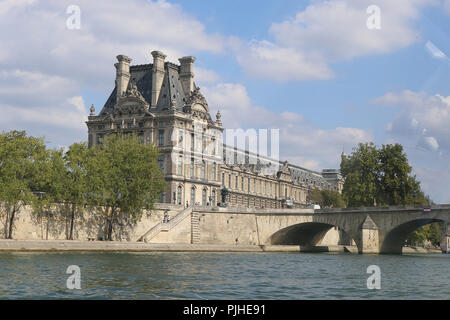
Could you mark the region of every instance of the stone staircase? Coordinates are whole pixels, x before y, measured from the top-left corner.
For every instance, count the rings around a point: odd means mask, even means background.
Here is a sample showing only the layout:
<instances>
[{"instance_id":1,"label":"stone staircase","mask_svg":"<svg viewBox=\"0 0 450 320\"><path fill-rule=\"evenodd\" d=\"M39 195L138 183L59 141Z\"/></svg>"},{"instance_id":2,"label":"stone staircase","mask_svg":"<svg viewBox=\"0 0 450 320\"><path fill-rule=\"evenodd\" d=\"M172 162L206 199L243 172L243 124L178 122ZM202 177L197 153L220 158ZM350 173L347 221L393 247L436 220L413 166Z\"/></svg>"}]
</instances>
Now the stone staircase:
<instances>
[{"instance_id":1,"label":"stone staircase","mask_svg":"<svg viewBox=\"0 0 450 320\"><path fill-rule=\"evenodd\" d=\"M162 231L168 232L182 221L188 216L191 215L192 211L192 206L183 210L178 214L172 218L171 219L169 223L160 222L150 229L137 239L138 242L143 241L149 241L157 235Z\"/></svg>"},{"instance_id":2,"label":"stone staircase","mask_svg":"<svg viewBox=\"0 0 450 320\"><path fill-rule=\"evenodd\" d=\"M200 243L199 221L199 213L197 212L192 212L191 219L191 244L196 244Z\"/></svg>"}]
</instances>

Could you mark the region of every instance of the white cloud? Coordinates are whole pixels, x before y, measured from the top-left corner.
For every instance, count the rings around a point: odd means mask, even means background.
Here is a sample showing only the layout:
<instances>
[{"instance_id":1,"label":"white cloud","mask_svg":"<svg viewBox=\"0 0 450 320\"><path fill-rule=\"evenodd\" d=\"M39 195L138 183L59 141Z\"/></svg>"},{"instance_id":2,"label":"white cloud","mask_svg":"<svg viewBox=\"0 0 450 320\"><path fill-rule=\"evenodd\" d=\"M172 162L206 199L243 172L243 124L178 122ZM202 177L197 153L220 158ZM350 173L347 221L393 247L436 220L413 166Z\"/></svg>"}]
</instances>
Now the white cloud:
<instances>
[{"instance_id":1,"label":"white cloud","mask_svg":"<svg viewBox=\"0 0 450 320\"><path fill-rule=\"evenodd\" d=\"M0 2L0 14L4 14L18 7L29 5L35 2L35 0L2 0L4 1Z\"/></svg>"},{"instance_id":2,"label":"white cloud","mask_svg":"<svg viewBox=\"0 0 450 320\"><path fill-rule=\"evenodd\" d=\"M415 171L424 191L431 196L434 201L441 203L450 203L450 198L447 190L450 173L450 122L450 97L444 97L440 95L429 95L423 92L415 92L406 90L398 93L388 93L381 97L374 100L374 104L390 106L398 110L396 117L387 125L387 133L391 138L390 140L403 145L411 164Z\"/></svg>"},{"instance_id":3,"label":"white cloud","mask_svg":"<svg viewBox=\"0 0 450 320\"><path fill-rule=\"evenodd\" d=\"M266 129L275 128L280 129L280 158L288 160L295 164L311 169L318 170L328 167L334 168L339 167L342 149L350 150L359 143L373 140L372 134L360 129L339 127L327 130L318 128L306 120L301 114L290 112L275 113L263 107L254 105L248 95L245 87L241 84L221 83L211 87L203 87L202 89L212 109L212 114L216 114L216 108L220 109L223 124L227 128L257 129L262 128Z\"/></svg>"},{"instance_id":4,"label":"white cloud","mask_svg":"<svg viewBox=\"0 0 450 320\"><path fill-rule=\"evenodd\" d=\"M375 3L371 0L346 1L340 0L333 1L314 1L302 11L297 12L294 18L272 24L268 31L275 41L253 41L243 46L235 46L235 51L239 62L247 73L255 76L271 78L277 80L309 80L328 79L334 76L329 64L339 61L343 61L362 56L388 53L412 44L420 40L420 35L413 25L418 18L420 10L426 5L435 4L434 0L378 0L375 4L381 8L381 30L369 30L365 24L369 16L366 11L367 7Z\"/></svg>"},{"instance_id":5,"label":"white cloud","mask_svg":"<svg viewBox=\"0 0 450 320\"><path fill-rule=\"evenodd\" d=\"M78 86L71 80L58 76L15 69L10 71L0 71L0 108L1 112L0 125L2 130L20 129L25 130L30 134L38 136L46 136L49 142L70 144L76 140L84 140L86 133L85 119L87 121L87 113L82 96L77 96Z\"/></svg>"},{"instance_id":6,"label":"white cloud","mask_svg":"<svg viewBox=\"0 0 450 320\"><path fill-rule=\"evenodd\" d=\"M430 96L422 92L415 92L408 90L398 93L388 93L381 97L374 100L374 104L393 106L399 109L398 115L391 124L388 131L391 135L414 142L418 146L430 151L441 151L450 155L450 128L448 124L450 121L450 97L445 98L439 95Z\"/></svg>"},{"instance_id":7,"label":"white cloud","mask_svg":"<svg viewBox=\"0 0 450 320\"><path fill-rule=\"evenodd\" d=\"M109 88L114 70L115 56L123 53L133 59L133 64L151 63L151 51L157 49L167 54L167 61L177 62L180 57L202 51L217 53L224 52L224 42L220 35L207 33L201 23L183 11L180 6L163 1L130 0L125 2L93 1L82 0L77 3L81 11L81 29L69 30L66 26L66 21L70 15L66 13L66 8L73 3L69 1L50 0L45 2L26 2L5 14L0 14L3 25L13 25L14 29L4 28L0 29L0 40L3 46L8 48L8 59L0 60L2 68L10 66L28 71L43 70L48 73L82 81L84 85L104 89Z\"/></svg>"},{"instance_id":8,"label":"white cloud","mask_svg":"<svg viewBox=\"0 0 450 320\"><path fill-rule=\"evenodd\" d=\"M66 13L67 6L75 4L71 1L51 0L47 1L29 0L9 0L0 2L0 18L3 25L13 27L0 29L0 106L2 114L0 121L3 130L24 129L35 135L45 135L52 145L68 145L77 140L85 140L87 135L85 121L87 110L81 94L87 89L107 93L114 85L116 55L125 54L133 59L133 65L152 62L151 51L160 50L167 54L166 61L177 62L180 57L202 52L220 53L224 51L224 42L220 35L208 33L199 21L185 12L181 6L164 1L131 0L127 1L91 1L83 0L75 2L81 9L81 29L71 30L67 29L66 22L70 15ZM203 83L213 83L220 77L213 71L196 67L197 80Z\"/></svg>"},{"instance_id":9,"label":"white cloud","mask_svg":"<svg viewBox=\"0 0 450 320\"><path fill-rule=\"evenodd\" d=\"M194 67L195 79L196 84L208 84L213 83L218 81L220 77L215 71L198 67Z\"/></svg>"},{"instance_id":10,"label":"white cloud","mask_svg":"<svg viewBox=\"0 0 450 320\"><path fill-rule=\"evenodd\" d=\"M443 52L432 43L433 42L427 41L425 47L431 55L433 57L439 59L444 59L444 60L448 59L448 58L444 52Z\"/></svg>"},{"instance_id":11,"label":"white cloud","mask_svg":"<svg viewBox=\"0 0 450 320\"><path fill-rule=\"evenodd\" d=\"M334 73L329 68L320 53L316 52L315 54L305 53L292 48L285 47L281 47L267 41L253 41L246 47L242 46L237 56L238 61L241 65L245 72L254 76L264 78L270 78L280 82L288 79L299 80L325 80L334 77Z\"/></svg>"}]
</instances>

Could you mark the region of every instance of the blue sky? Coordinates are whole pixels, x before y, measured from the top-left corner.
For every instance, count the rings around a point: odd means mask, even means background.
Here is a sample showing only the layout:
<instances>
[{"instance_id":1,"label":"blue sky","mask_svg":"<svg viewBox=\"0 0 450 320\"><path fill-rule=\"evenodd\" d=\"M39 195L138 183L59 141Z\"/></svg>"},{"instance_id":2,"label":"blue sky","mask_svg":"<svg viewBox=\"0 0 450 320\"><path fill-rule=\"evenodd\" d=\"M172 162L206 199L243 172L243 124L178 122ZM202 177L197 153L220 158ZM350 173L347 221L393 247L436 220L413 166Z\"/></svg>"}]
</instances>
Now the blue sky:
<instances>
[{"instance_id":1,"label":"blue sky","mask_svg":"<svg viewBox=\"0 0 450 320\"><path fill-rule=\"evenodd\" d=\"M187 55L195 55L195 80L208 100L213 117L219 108L226 128L281 128L280 157L299 165L316 170L338 167L340 154L344 148L347 153L360 142L374 141L378 145L385 143L402 143L424 189L436 201L450 203L449 183L450 179L450 50L450 0L389 0L233 1L148 1L144 0L116 1L76 1L2 0L0 4L0 22L15 28L0 28L0 108L3 116L0 123L2 130L23 129L34 135L45 136L50 147L66 146L75 141L87 140L87 131L84 123L91 103L99 111L113 88L115 72L113 65L118 54L124 54L133 59L132 64L150 63L150 51L159 50L169 55L166 60L177 63L178 58ZM380 7L381 29L369 30L365 24L370 15L365 11L370 4ZM80 29L68 30L66 23L69 15L66 10L69 5L77 5L81 11Z\"/></svg>"}]
</instances>

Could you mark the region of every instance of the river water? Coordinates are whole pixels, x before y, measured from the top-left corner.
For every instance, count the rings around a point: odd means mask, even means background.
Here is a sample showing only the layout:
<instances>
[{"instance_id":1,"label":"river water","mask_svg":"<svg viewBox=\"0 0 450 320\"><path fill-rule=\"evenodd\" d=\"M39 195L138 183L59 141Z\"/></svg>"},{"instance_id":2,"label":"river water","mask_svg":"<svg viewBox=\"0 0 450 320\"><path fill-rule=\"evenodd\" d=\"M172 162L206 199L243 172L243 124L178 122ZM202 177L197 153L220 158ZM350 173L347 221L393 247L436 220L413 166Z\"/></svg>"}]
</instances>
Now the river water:
<instances>
[{"instance_id":1,"label":"river water","mask_svg":"<svg viewBox=\"0 0 450 320\"><path fill-rule=\"evenodd\" d=\"M279 253L178 253L169 252L148 253L13 253L0 253L0 299L290 299L450 299L450 255L439 254L415 255L382 255ZM80 269L81 289L68 289L66 283L71 274L66 273L68 265L77 265ZM369 265L377 265L380 269L381 288L369 290L366 281L371 275L366 272Z\"/></svg>"}]
</instances>

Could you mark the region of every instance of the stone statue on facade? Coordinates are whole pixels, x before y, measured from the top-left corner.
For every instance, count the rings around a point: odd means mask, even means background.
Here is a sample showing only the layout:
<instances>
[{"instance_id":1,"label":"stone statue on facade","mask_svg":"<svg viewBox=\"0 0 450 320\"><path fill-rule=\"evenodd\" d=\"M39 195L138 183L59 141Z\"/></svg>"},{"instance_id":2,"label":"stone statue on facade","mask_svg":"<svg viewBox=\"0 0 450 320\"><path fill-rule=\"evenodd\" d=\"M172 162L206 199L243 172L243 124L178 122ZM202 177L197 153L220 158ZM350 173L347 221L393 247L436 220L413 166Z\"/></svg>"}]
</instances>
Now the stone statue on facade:
<instances>
[{"instance_id":1,"label":"stone statue on facade","mask_svg":"<svg viewBox=\"0 0 450 320\"><path fill-rule=\"evenodd\" d=\"M227 202L229 193L228 189L224 186L221 190L221 200L222 200L218 205L221 207L227 207Z\"/></svg>"}]
</instances>

